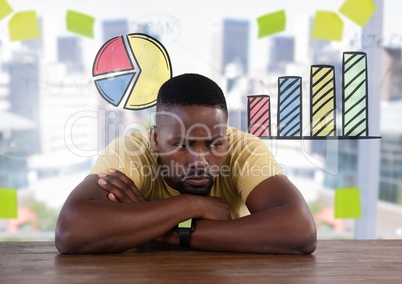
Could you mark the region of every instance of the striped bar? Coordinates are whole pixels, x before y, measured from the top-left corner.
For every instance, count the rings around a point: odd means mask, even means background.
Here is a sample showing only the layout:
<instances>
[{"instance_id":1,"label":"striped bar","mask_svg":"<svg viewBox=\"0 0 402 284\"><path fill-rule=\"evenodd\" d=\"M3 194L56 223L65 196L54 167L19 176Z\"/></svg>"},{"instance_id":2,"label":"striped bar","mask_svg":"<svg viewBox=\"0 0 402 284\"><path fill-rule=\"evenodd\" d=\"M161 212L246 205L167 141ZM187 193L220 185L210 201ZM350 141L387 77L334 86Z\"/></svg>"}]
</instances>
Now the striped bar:
<instances>
[{"instance_id":1,"label":"striped bar","mask_svg":"<svg viewBox=\"0 0 402 284\"><path fill-rule=\"evenodd\" d=\"M335 136L336 125L335 116L335 75L333 66L325 65L313 65L311 68L311 99L310 114L311 136Z\"/></svg>"},{"instance_id":2,"label":"striped bar","mask_svg":"<svg viewBox=\"0 0 402 284\"><path fill-rule=\"evenodd\" d=\"M267 137L271 136L270 128L270 97L267 95L259 95L257 96L248 96L248 125L249 133L253 134L259 137Z\"/></svg>"},{"instance_id":3,"label":"striped bar","mask_svg":"<svg viewBox=\"0 0 402 284\"><path fill-rule=\"evenodd\" d=\"M367 60L366 53L362 52L343 52L343 96L342 100L343 110L343 136L368 136L368 99L367 76Z\"/></svg>"},{"instance_id":4,"label":"striped bar","mask_svg":"<svg viewBox=\"0 0 402 284\"><path fill-rule=\"evenodd\" d=\"M278 78L278 136L302 136L302 92L301 85L302 79L298 76L285 76Z\"/></svg>"}]
</instances>

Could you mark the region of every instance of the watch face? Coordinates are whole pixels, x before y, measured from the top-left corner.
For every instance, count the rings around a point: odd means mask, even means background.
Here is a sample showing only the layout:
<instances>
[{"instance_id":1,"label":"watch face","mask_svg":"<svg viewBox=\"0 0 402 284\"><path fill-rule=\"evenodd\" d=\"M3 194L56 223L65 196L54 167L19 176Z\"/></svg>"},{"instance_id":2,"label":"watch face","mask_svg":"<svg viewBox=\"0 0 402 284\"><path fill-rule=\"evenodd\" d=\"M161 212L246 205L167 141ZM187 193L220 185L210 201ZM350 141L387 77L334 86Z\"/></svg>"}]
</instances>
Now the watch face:
<instances>
[{"instance_id":1,"label":"watch face","mask_svg":"<svg viewBox=\"0 0 402 284\"><path fill-rule=\"evenodd\" d=\"M178 224L178 228L181 229L193 229L193 221L192 219L188 219L188 220L182 222Z\"/></svg>"}]
</instances>

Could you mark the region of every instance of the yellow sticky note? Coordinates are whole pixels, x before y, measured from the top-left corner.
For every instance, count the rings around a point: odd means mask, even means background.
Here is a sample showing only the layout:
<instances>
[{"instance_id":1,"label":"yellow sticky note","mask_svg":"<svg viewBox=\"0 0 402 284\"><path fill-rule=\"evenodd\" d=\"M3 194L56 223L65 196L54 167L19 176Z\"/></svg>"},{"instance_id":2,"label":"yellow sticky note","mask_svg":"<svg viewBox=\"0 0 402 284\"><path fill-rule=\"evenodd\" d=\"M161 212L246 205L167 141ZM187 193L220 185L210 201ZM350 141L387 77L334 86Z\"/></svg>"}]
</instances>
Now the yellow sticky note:
<instances>
[{"instance_id":1,"label":"yellow sticky note","mask_svg":"<svg viewBox=\"0 0 402 284\"><path fill-rule=\"evenodd\" d=\"M95 20L94 18L88 15L77 12L76 11L68 10L66 16L66 22L67 30L74 33L92 38L93 38L94 35L93 28Z\"/></svg>"},{"instance_id":2,"label":"yellow sticky note","mask_svg":"<svg viewBox=\"0 0 402 284\"><path fill-rule=\"evenodd\" d=\"M361 218L361 203L360 188L340 188L335 190L334 213L334 218Z\"/></svg>"},{"instance_id":3,"label":"yellow sticky note","mask_svg":"<svg viewBox=\"0 0 402 284\"><path fill-rule=\"evenodd\" d=\"M8 24L10 40L13 41L17 41L35 39L40 37L40 33L38 21L36 11L22 11L24 12L19 12L14 15L10 20Z\"/></svg>"},{"instance_id":4,"label":"yellow sticky note","mask_svg":"<svg viewBox=\"0 0 402 284\"><path fill-rule=\"evenodd\" d=\"M352 21L361 26L361 27L365 26L368 21L374 13L376 9L375 3L371 0L346 0L341 7L339 11L341 13Z\"/></svg>"},{"instance_id":5,"label":"yellow sticky note","mask_svg":"<svg viewBox=\"0 0 402 284\"><path fill-rule=\"evenodd\" d=\"M258 28L258 38L260 38L268 36L285 30L286 24L286 15L284 10L283 10L272 13L266 14L257 18Z\"/></svg>"},{"instance_id":6,"label":"yellow sticky note","mask_svg":"<svg viewBox=\"0 0 402 284\"><path fill-rule=\"evenodd\" d=\"M1 188L0 189L0 219L3 218L7 219L16 218L18 217L17 192L15 189Z\"/></svg>"},{"instance_id":7,"label":"yellow sticky note","mask_svg":"<svg viewBox=\"0 0 402 284\"><path fill-rule=\"evenodd\" d=\"M341 41L343 34L343 22L341 18L337 14L333 12L323 11L316 11L314 23L313 28L312 37L318 39L337 41Z\"/></svg>"},{"instance_id":8,"label":"yellow sticky note","mask_svg":"<svg viewBox=\"0 0 402 284\"><path fill-rule=\"evenodd\" d=\"M4 18L10 14L13 10L12 8L6 0L0 0L0 20Z\"/></svg>"}]
</instances>

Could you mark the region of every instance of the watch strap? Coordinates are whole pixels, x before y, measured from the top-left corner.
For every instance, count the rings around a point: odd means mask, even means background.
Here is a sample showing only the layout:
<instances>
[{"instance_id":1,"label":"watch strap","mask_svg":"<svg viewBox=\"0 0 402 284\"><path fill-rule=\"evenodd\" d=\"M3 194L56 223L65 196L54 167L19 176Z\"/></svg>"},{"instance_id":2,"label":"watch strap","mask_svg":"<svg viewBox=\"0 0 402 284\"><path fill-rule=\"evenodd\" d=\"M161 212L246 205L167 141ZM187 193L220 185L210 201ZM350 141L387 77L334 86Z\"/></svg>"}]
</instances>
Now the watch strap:
<instances>
[{"instance_id":1,"label":"watch strap","mask_svg":"<svg viewBox=\"0 0 402 284\"><path fill-rule=\"evenodd\" d=\"M190 245L190 239L191 229L187 228L182 228L177 230L179 235L180 245L183 247L188 248L192 247Z\"/></svg>"},{"instance_id":2,"label":"watch strap","mask_svg":"<svg viewBox=\"0 0 402 284\"><path fill-rule=\"evenodd\" d=\"M194 231L195 225L195 220L193 219L189 219L182 222L177 225L176 230L179 236L180 244L182 247L186 248L190 248L190 234Z\"/></svg>"}]
</instances>

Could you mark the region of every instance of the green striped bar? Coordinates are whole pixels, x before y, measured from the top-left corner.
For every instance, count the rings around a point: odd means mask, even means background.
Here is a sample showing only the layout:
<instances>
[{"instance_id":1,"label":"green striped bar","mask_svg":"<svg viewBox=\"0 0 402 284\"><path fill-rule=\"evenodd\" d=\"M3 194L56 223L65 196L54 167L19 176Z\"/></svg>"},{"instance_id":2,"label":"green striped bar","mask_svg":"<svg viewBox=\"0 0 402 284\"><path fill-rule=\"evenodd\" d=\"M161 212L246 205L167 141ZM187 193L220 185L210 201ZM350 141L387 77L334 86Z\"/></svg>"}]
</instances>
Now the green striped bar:
<instances>
[{"instance_id":1,"label":"green striped bar","mask_svg":"<svg viewBox=\"0 0 402 284\"><path fill-rule=\"evenodd\" d=\"M367 76L367 60L366 53L362 52L343 52L343 99L342 103L343 107L343 136L368 136L368 99Z\"/></svg>"},{"instance_id":2,"label":"green striped bar","mask_svg":"<svg viewBox=\"0 0 402 284\"><path fill-rule=\"evenodd\" d=\"M310 114L311 136L335 136L336 123L335 118L335 75L333 66L325 65L313 65L311 68L311 101Z\"/></svg>"}]
</instances>

